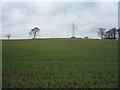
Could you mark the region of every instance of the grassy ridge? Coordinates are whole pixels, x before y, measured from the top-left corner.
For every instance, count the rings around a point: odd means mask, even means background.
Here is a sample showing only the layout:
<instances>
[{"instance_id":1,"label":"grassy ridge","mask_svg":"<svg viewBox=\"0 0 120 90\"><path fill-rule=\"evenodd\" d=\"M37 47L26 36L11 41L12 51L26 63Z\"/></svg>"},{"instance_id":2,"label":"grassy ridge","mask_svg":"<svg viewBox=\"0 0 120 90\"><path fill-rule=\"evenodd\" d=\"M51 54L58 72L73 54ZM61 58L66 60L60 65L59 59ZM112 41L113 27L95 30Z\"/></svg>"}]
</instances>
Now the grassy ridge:
<instances>
[{"instance_id":1,"label":"grassy ridge","mask_svg":"<svg viewBox=\"0 0 120 90\"><path fill-rule=\"evenodd\" d=\"M3 71L3 87L77 87L75 88L80 87L80 88L87 87L95 88L96 87L105 87L112 88L117 87L117 83L118 79L117 80L118 71L117 73L118 63L118 51L117 53L118 48L117 43L119 43L115 40L90 40L70 39L44 39L42 40L23 40L3 41Z\"/></svg>"}]
</instances>

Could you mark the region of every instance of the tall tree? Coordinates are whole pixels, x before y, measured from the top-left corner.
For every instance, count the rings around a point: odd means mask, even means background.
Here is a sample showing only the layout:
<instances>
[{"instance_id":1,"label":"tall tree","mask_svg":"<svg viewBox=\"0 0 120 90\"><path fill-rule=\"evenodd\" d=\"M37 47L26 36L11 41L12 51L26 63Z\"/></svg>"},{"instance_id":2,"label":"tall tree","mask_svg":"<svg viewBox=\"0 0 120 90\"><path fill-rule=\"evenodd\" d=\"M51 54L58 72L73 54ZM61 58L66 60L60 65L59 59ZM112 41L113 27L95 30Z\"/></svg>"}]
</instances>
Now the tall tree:
<instances>
[{"instance_id":1,"label":"tall tree","mask_svg":"<svg viewBox=\"0 0 120 90\"><path fill-rule=\"evenodd\" d=\"M116 28L114 27L109 30L105 32L105 39L116 39L117 37L118 32Z\"/></svg>"},{"instance_id":2,"label":"tall tree","mask_svg":"<svg viewBox=\"0 0 120 90\"><path fill-rule=\"evenodd\" d=\"M104 34L105 38L104 36L105 39L110 39L111 37L111 31L106 31L105 36Z\"/></svg>"},{"instance_id":3,"label":"tall tree","mask_svg":"<svg viewBox=\"0 0 120 90\"><path fill-rule=\"evenodd\" d=\"M116 39L117 30L114 26L112 29L111 27L112 39Z\"/></svg>"},{"instance_id":4,"label":"tall tree","mask_svg":"<svg viewBox=\"0 0 120 90\"><path fill-rule=\"evenodd\" d=\"M40 30L38 27L34 27L36 28L31 29L31 33L33 34L33 39L35 39Z\"/></svg>"},{"instance_id":5,"label":"tall tree","mask_svg":"<svg viewBox=\"0 0 120 90\"><path fill-rule=\"evenodd\" d=\"M118 35L119 40L120 38L120 28L118 30L117 28Z\"/></svg>"},{"instance_id":6,"label":"tall tree","mask_svg":"<svg viewBox=\"0 0 120 90\"><path fill-rule=\"evenodd\" d=\"M101 39L104 39L105 31L107 29L103 28L99 28L98 35L99 37L100 35Z\"/></svg>"},{"instance_id":7,"label":"tall tree","mask_svg":"<svg viewBox=\"0 0 120 90\"><path fill-rule=\"evenodd\" d=\"M6 36L8 39L8 41L11 36L11 34L7 34Z\"/></svg>"}]
</instances>

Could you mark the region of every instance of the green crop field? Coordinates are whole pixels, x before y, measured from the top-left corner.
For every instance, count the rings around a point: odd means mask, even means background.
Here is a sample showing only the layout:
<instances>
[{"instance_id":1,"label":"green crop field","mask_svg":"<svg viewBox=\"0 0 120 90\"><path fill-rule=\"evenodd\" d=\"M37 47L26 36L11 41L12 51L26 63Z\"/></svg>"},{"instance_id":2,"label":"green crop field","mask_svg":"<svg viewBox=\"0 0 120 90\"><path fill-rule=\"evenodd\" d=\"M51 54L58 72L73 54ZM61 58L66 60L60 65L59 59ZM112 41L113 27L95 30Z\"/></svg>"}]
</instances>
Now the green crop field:
<instances>
[{"instance_id":1,"label":"green crop field","mask_svg":"<svg viewBox=\"0 0 120 90\"><path fill-rule=\"evenodd\" d=\"M118 86L118 40L104 40L72 39L40 39L36 40L3 40L2 45L2 73L3 77L2 78L3 88L117 88Z\"/></svg>"}]
</instances>

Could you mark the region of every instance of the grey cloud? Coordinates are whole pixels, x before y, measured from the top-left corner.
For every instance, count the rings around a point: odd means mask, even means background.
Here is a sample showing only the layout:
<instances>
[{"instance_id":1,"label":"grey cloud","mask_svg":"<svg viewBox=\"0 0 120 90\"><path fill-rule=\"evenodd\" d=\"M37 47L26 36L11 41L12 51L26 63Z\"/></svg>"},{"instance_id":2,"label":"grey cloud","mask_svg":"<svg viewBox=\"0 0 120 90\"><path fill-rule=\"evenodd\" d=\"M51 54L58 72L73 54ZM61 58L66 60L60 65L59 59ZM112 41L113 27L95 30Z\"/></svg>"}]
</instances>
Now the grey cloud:
<instances>
[{"instance_id":1,"label":"grey cloud","mask_svg":"<svg viewBox=\"0 0 120 90\"><path fill-rule=\"evenodd\" d=\"M3 12L2 16L3 28L3 36L8 33L12 33L14 38L28 38L28 32L35 26L39 26L41 30L40 33L40 37L67 37L69 32L71 36L72 24L72 22L75 21L76 31L76 36L82 37L86 35L87 35L94 38L94 37L97 38L97 29L100 27L110 28L116 26L117 26L117 3L113 3L89 2L81 2L73 3L75 2L67 3L63 2L59 3L51 3L53 2L47 3L41 3L21 2L13 2L15 3L9 2L11 3L4 3L2 7Z\"/></svg>"}]
</instances>

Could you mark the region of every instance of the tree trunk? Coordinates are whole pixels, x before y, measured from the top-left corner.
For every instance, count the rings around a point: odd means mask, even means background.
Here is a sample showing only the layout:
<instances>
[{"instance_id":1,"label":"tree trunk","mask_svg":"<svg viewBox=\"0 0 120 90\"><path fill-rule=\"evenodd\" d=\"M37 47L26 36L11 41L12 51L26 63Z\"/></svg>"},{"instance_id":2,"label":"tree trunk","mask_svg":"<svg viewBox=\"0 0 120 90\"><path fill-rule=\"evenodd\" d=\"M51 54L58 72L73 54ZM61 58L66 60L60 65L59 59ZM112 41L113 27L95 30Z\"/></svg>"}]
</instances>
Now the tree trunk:
<instances>
[{"instance_id":1,"label":"tree trunk","mask_svg":"<svg viewBox=\"0 0 120 90\"><path fill-rule=\"evenodd\" d=\"M101 34L101 39L103 39L103 36Z\"/></svg>"},{"instance_id":2,"label":"tree trunk","mask_svg":"<svg viewBox=\"0 0 120 90\"><path fill-rule=\"evenodd\" d=\"M34 38L35 40L35 36L36 36L34 33Z\"/></svg>"}]
</instances>

